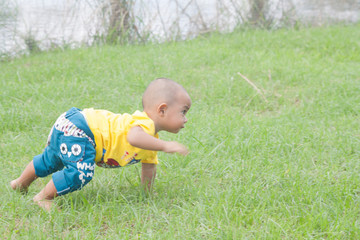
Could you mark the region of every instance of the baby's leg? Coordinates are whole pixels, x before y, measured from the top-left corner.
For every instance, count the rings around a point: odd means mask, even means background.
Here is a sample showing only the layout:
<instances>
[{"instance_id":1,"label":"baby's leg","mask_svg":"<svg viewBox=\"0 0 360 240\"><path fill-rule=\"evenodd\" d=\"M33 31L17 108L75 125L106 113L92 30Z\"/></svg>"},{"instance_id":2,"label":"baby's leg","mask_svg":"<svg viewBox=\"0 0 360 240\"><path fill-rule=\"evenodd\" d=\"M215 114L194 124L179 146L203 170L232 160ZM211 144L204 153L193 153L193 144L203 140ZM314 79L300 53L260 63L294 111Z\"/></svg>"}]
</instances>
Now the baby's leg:
<instances>
[{"instance_id":1,"label":"baby's leg","mask_svg":"<svg viewBox=\"0 0 360 240\"><path fill-rule=\"evenodd\" d=\"M20 176L20 177L10 182L11 187L15 190L19 190L25 192L29 189L28 188L33 181L39 177L44 177L53 172L57 171L58 169L56 168L51 168L47 169L46 166L52 166L52 164L45 164L44 158L46 155L47 159L52 159L52 155L49 152L50 148L46 146L43 153L39 155L34 157L32 161L28 164L23 172ZM49 137L49 139L52 135L52 131L54 130L51 130ZM64 166L60 166L59 168L60 169ZM36 171L35 169L36 166ZM40 172L38 171L41 170Z\"/></svg>"},{"instance_id":2,"label":"baby's leg","mask_svg":"<svg viewBox=\"0 0 360 240\"><path fill-rule=\"evenodd\" d=\"M20 177L10 182L12 189L17 190L24 191L26 192L29 186L38 176L36 176L33 161L31 161L26 167L22 174L21 173Z\"/></svg>"},{"instance_id":3,"label":"baby's leg","mask_svg":"<svg viewBox=\"0 0 360 240\"><path fill-rule=\"evenodd\" d=\"M51 179L48 183L33 199L33 201L45 210L48 211L50 211L53 204L53 201L52 201L57 195L57 191L54 184L53 180Z\"/></svg>"}]
</instances>

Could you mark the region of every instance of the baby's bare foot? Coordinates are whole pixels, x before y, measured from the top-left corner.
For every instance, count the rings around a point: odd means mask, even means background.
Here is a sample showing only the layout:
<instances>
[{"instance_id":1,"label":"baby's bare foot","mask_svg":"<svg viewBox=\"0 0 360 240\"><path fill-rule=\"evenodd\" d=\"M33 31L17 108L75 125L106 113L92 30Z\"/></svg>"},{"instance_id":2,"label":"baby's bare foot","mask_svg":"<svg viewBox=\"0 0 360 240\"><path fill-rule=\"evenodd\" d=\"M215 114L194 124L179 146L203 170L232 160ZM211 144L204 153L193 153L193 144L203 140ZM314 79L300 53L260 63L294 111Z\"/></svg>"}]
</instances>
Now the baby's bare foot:
<instances>
[{"instance_id":1,"label":"baby's bare foot","mask_svg":"<svg viewBox=\"0 0 360 240\"><path fill-rule=\"evenodd\" d=\"M50 212L51 208L52 208L53 202L52 200L42 199L41 198L38 193L38 195L36 195L33 199L34 203L35 203L46 211L49 212Z\"/></svg>"},{"instance_id":2,"label":"baby's bare foot","mask_svg":"<svg viewBox=\"0 0 360 240\"><path fill-rule=\"evenodd\" d=\"M11 180L10 185L13 190L17 190L21 192L26 193L28 189L28 188L23 186L22 184L18 182L18 179L16 179L12 181Z\"/></svg>"}]
</instances>

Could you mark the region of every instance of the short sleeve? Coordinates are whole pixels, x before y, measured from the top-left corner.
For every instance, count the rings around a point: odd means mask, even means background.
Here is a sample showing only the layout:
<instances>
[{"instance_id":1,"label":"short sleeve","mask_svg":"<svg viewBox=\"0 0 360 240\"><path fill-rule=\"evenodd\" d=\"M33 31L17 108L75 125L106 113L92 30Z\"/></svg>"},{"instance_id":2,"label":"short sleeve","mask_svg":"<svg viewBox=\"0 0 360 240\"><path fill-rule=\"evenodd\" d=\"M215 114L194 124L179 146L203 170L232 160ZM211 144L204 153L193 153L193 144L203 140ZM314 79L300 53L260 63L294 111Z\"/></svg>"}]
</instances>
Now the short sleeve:
<instances>
[{"instance_id":1,"label":"short sleeve","mask_svg":"<svg viewBox=\"0 0 360 240\"><path fill-rule=\"evenodd\" d=\"M150 157L146 159L141 160L141 163L157 164L158 164L158 159L157 154L155 151L155 156L154 154L152 158Z\"/></svg>"},{"instance_id":2,"label":"short sleeve","mask_svg":"<svg viewBox=\"0 0 360 240\"><path fill-rule=\"evenodd\" d=\"M134 127L135 126L139 126L148 134L156 137L155 134L155 125L152 119L151 119L143 112L136 111L132 116L133 118L130 124L130 128Z\"/></svg>"},{"instance_id":3,"label":"short sleeve","mask_svg":"<svg viewBox=\"0 0 360 240\"><path fill-rule=\"evenodd\" d=\"M129 129L136 126L140 126L146 133L157 138L159 138L158 134L155 134L155 125L152 119L149 118L145 112L136 111L132 116L132 120L130 124L130 128ZM154 164L158 164L158 162L157 151L143 150L144 151L142 155L141 162L144 163Z\"/></svg>"}]
</instances>

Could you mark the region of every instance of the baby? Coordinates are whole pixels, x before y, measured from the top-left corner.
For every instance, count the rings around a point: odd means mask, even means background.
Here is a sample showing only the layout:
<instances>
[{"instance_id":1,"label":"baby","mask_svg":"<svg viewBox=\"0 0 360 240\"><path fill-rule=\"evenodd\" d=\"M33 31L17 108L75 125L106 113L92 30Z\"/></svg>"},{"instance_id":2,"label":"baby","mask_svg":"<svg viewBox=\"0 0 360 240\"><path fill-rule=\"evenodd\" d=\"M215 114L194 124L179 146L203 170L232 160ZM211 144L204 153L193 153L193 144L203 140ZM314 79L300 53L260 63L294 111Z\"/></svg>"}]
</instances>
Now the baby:
<instances>
[{"instance_id":1,"label":"baby","mask_svg":"<svg viewBox=\"0 0 360 240\"><path fill-rule=\"evenodd\" d=\"M92 179L94 174L95 164L101 167L122 167L140 162L142 166L141 181L146 190L150 191L156 175L156 165L158 164L157 151L187 155L188 151L186 147L176 141L166 141L159 139L158 132L163 131L178 133L184 126L187 121L186 114L191 106L191 100L186 90L179 84L169 79L160 78L151 82L144 92L142 100L143 111L136 111L132 114L117 114L104 110L85 109L81 111L76 108L72 108L60 116L55 123L49 135L47 145L42 154L36 156L27 166L21 175L10 183L11 187L15 190L26 191L30 184L38 177L45 177L52 174L52 178L47 184L32 200L40 206L49 212L53 203L54 198L82 188Z\"/></svg>"}]
</instances>

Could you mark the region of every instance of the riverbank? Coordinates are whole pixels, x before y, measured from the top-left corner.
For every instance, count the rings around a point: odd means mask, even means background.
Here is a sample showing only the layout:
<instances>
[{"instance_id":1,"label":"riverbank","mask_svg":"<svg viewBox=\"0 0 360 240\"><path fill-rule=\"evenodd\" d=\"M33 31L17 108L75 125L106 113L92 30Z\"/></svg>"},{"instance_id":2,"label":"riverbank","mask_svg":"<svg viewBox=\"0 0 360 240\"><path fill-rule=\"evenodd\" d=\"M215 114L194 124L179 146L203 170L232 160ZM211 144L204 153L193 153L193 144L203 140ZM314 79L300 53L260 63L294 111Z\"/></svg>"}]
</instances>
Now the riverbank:
<instances>
[{"instance_id":1,"label":"riverbank","mask_svg":"<svg viewBox=\"0 0 360 240\"><path fill-rule=\"evenodd\" d=\"M192 40L155 45L131 46L108 46L62 51L46 52L0 63L1 110L0 167L0 198L1 220L0 235L4 239L27 238L106 239L308 239L360 239L358 214L360 207L359 184L360 130L359 125L360 87L360 25L293 30L285 29L274 31L250 30L223 35L217 34ZM151 197L144 196L139 187L139 165L113 170L96 168L94 180L82 190L57 199L56 204L60 210L47 214L31 203L32 197L45 185L49 178L37 180L25 195L12 191L6 183L18 176L32 157L42 151L49 131L57 116L72 106L102 108L117 112L131 112L141 108L141 95L148 82L157 77L169 77L183 84L192 97L193 105L187 116L189 121L179 135L160 133L162 139L181 141L192 150L186 158L159 153L160 162L154 192Z\"/></svg>"},{"instance_id":2,"label":"riverbank","mask_svg":"<svg viewBox=\"0 0 360 240\"><path fill-rule=\"evenodd\" d=\"M102 1L95 0L85 1L68 1L50 0L45 2L41 0L6 0L0 3L0 55L14 56L58 48L75 48L100 44L128 44L158 42L191 39L197 36L211 32L229 33L236 29L246 26L264 29L272 30L284 27L289 28L301 26L324 26L336 23L357 23L360 19L360 5L359 1L337 0L294 0L290 1L276 0L239 0L235 1L223 0L192 0L187 2L170 0L162 0Z\"/></svg>"}]
</instances>

